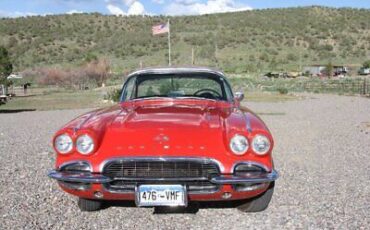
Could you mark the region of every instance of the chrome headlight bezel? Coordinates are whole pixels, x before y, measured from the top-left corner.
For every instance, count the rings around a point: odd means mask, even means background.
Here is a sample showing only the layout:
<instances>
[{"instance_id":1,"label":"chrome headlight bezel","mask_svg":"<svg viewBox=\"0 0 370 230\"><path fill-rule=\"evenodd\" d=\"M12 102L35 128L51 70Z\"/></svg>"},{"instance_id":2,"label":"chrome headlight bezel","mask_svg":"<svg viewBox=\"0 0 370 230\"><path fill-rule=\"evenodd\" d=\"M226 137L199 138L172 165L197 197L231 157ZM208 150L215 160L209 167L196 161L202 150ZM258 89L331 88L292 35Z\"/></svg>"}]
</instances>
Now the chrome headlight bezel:
<instances>
[{"instance_id":1,"label":"chrome headlight bezel","mask_svg":"<svg viewBox=\"0 0 370 230\"><path fill-rule=\"evenodd\" d=\"M54 147L58 153L62 154L66 154L70 153L73 149L73 141L70 135L69 135L65 133L57 136L54 141Z\"/></svg>"},{"instance_id":2,"label":"chrome headlight bezel","mask_svg":"<svg viewBox=\"0 0 370 230\"><path fill-rule=\"evenodd\" d=\"M254 153L261 156L267 154L270 150L271 146L271 142L269 138L268 137L264 135L259 134L255 136L252 141L252 149Z\"/></svg>"},{"instance_id":3,"label":"chrome headlight bezel","mask_svg":"<svg viewBox=\"0 0 370 230\"><path fill-rule=\"evenodd\" d=\"M89 135L88 134L84 134L79 136L78 137L76 140L76 148L77 152L83 155L88 155L92 153L94 151L95 147L94 139Z\"/></svg>"},{"instance_id":4,"label":"chrome headlight bezel","mask_svg":"<svg viewBox=\"0 0 370 230\"><path fill-rule=\"evenodd\" d=\"M249 144L248 140L245 136L237 134L230 139L229 147L233 154L238 155L243 155L247 152L249 148Z\"/></svg>"}]
</instances>

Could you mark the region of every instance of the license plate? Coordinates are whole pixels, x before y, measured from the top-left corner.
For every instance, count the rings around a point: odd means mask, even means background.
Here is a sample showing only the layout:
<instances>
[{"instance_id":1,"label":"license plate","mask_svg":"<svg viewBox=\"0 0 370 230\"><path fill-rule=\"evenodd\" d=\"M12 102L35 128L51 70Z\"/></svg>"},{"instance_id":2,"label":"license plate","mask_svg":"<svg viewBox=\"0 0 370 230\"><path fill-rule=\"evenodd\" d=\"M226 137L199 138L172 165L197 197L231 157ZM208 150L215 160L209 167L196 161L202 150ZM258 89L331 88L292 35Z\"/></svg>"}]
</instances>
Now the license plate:
<instances>
[{"instance_id":1,"label":"license plate","mask_svg":"<svg viewBox=\"0 0 370 230\"><path fill-rule=\"evenodd\" d=\"M187 206L187 196L185 187L182 185L138 185L136 192L136 202L137 206Z\"/></svg>"}]
</instances>

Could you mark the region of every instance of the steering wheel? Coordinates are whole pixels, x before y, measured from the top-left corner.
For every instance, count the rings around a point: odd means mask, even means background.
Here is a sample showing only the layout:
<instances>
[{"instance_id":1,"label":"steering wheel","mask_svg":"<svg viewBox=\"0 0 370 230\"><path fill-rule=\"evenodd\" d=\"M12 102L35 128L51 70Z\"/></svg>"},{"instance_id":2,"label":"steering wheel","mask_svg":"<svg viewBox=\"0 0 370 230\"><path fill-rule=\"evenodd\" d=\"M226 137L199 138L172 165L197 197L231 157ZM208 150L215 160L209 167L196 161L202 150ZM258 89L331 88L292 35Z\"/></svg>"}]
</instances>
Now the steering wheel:
<instances>
[{"instance_id":1,"label":"steering wheel","mask_svg":"<svg viewBox=\"0 0 370 230\"><path fill-rule=\"evenodd\" d=\"M212 99L215 98L222 98L222 96L216 91L212 89L201 89L197 91L194 94L195 96L199 96Z\"/></svg>"}]
</instances>

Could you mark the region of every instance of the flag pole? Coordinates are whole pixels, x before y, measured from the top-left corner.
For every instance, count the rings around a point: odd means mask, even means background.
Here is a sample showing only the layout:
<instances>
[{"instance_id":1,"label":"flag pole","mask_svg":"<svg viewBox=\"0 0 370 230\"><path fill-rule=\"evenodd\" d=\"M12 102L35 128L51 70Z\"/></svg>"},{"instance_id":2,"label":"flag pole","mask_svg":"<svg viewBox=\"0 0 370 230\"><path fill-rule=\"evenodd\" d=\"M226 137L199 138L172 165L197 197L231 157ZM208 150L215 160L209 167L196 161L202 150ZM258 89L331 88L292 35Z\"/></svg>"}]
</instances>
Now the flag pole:
<instances>
[{"instance_id":1,"label":"flag pole","mask_svg":"<svg viewBox=\"0 0 370 230\"><path fill-rule=\"evenodd\" d=\"M168 65L171 66L171 36L170 29L171 31L170 26L170 20L169 18L167 24L168 22L168 53L169 51L168 56Z\"/></svg>"}]
</instances>

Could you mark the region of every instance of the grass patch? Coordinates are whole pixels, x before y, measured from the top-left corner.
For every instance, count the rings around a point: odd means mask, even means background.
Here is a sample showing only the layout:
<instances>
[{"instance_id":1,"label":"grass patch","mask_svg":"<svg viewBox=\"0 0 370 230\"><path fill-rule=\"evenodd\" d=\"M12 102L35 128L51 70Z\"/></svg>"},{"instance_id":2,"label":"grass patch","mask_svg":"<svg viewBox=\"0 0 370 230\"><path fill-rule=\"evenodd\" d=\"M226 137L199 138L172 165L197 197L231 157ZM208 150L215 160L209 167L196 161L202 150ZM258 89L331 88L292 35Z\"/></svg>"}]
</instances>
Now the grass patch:
<instances>
[{"instance_id":1,"label":"grass patch","mask_svg":"<svg viewBox=\"0 0 370 230\"><path fill-rule=\"evenodd\" d=\"M104 99L113 99L108 96L114 92L109 88L105 88L103 89L81 91L65 90L61 89L57 90L33 89L34 95L30 95L25 97L15 97L6 104L0 106L0 111L23 110L53 110L70 109L93 108L109 106L112 104L104 102ZM297 97L289 94L280 94L276 92L247 92L245 102L282 102L297 99ZM109 94L105 93L106 90Z\"/></svg>"},{"instance_id":2,"label":"grass patch","mask_svg":"<svg viewBox=\"0 0 370 230\"><path fill-rule=\"evenodd\" d=\"M255 75L232 75L229 79L230 82L233 87L238 89L242 89L245 91L255 91L274 92L278 92L281 94L288 94L288 92L302 92L325 93L330 93L343 95L348 94L362 94L364 91L365 84L368 88L368 92L370 89L369 84L366 84L365 78L358 77L336 78L330 79L308 78L304 77L295 79L282 79L284 78L270 79L263 78Z\"/></svg>"},{"instance_id":3,"label":"grass patch","mask_svg":"<svg viewBox=\"0 0 370 230\"><path fill-rule=\"evenodd\" d=\"M50 110L69 109L92 108L107 106L108 104L103 101L104 97L102 91L87 90L89 91L69 91L47 92L43 94L25 97L18 97L14 98L4 105L0 105L0 111L3 110Z\"/></svg>"},{"instance_id":4,"label":"grass patch","mask_svg":"<svg viewBox=\"0 0 370 230\"><path fill-rule=\"evenodd\" d=\"M244 103L245 102L281 102L294 100L298 99L298 97L293 95L287 94L281 94L277 92L264 92L257 91L253 92L247 92L245 95Z\"/></svg>"}]
</instances>

